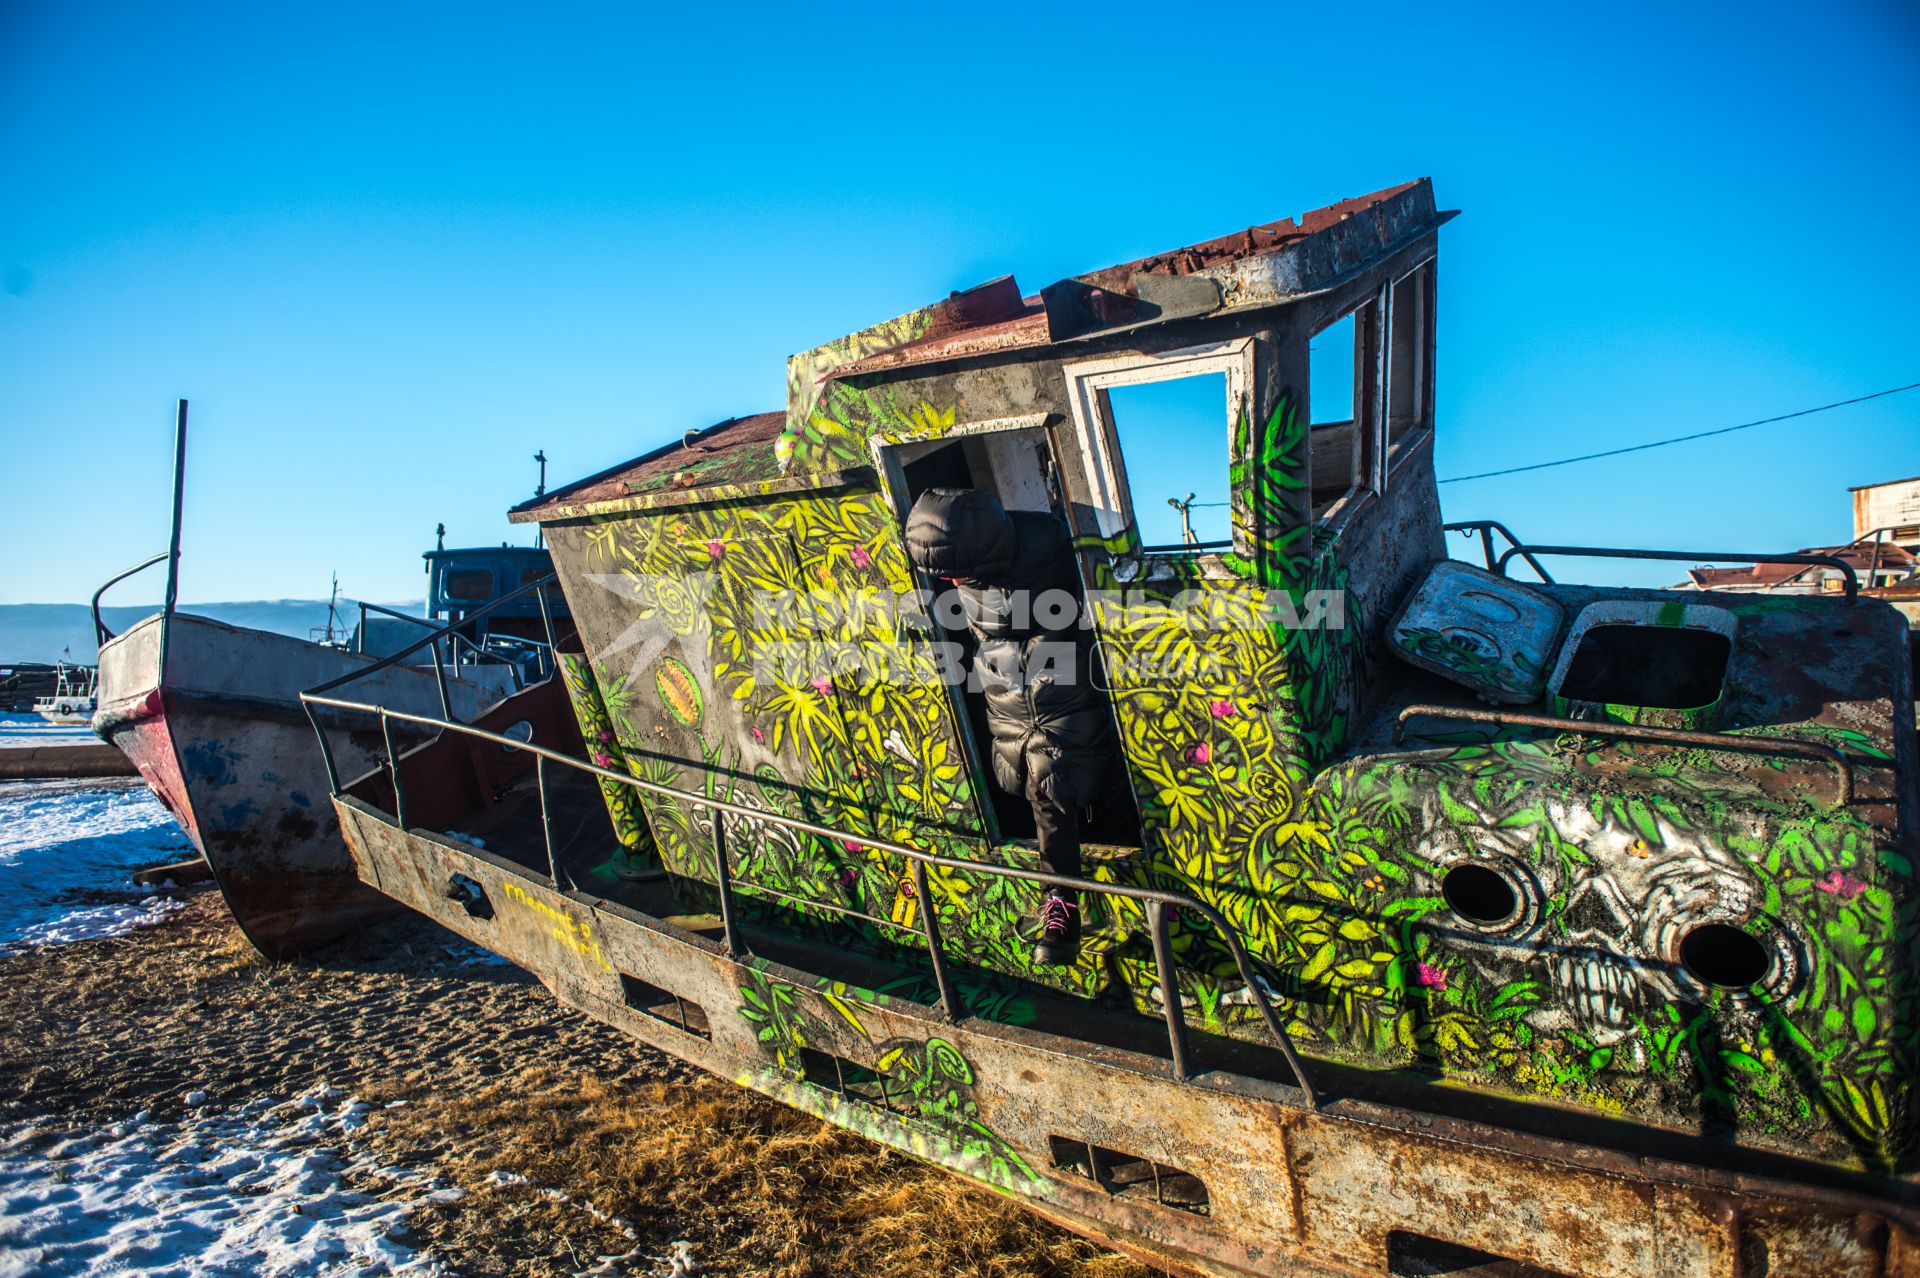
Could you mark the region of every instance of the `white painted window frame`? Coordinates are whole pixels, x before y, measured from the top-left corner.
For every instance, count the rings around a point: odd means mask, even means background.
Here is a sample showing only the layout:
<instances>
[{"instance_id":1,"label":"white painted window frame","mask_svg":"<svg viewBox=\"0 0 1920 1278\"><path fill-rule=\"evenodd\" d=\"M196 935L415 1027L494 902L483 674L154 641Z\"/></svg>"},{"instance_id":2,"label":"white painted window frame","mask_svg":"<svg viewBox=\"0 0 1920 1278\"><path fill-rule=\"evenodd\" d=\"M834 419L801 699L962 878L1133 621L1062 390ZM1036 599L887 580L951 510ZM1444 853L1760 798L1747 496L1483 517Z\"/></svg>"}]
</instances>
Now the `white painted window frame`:
<instances>
[{"instance_id":1,"label":"white painted window frame","mask_svg":"<svg viewBox=\"0 0 1920 1278\"><path fill-rule=\"evenodd\" d=\"M1218 373L1225 374L1226 390L1223 408L1229 451L1219 459L1225 475L1232 473L1233 424L1243 409L1250 408L1254 352L1252 337L1161 352L1136 353L1064 365L1074 427L1083 462L1088 492L1101 537L1113 537L1133 522L1132 500L1115 426L1106 410L1105 392L1111 389Z\"/></svg>"},{"instance_id":2,"label":"white painted window frame","mask_svg":"<svg viewBox=\"0 0 1920 1278\"><path fill-rule=\"evenodd\" d=\"M942 429L871 435L868 440L868 447L877 473L881 476L901 518L906 516L904 468L899 452L904 448L923 443L957 442L964 437L1004 432L1036 430L1045 435L1050 413L1035 413L1000 418L971 420ZM1057 449L1053 464L1058 466ZM1048 438L1048 446L1052 451L1052 440Z\"/></svg>"}]
</instances>

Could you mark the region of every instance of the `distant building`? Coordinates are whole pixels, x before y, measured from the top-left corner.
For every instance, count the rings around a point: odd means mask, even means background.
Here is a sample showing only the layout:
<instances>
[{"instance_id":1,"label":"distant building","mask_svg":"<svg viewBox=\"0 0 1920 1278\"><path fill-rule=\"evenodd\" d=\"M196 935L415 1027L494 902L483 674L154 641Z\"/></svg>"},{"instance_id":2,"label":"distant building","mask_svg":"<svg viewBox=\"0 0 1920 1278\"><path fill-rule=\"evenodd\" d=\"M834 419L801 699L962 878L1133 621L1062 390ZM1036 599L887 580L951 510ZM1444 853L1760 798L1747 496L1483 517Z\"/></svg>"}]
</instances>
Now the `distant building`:
<instances>
[{"instance_id":1,"label":"distant building","mask_svg":"<svg viewBox=\"0 0 1920 1278\"><path fill-rule=\"evenodd\" d=\"M1835 568L1819 565L1765 563L1732 567L1704 567L1688 570L1688 581L1674 588L1740 592L1806 594L1843 591L1845 583L1844 575ZM1851 565L1862 589L1892 586L1913 576L1920 561L1913 552L1895 543L1865 543L1804 548L1794 553L1832 555Z\"/></svg>"},{"instance_id":2,"label":"distant building","mask_svg":"<svg viewBox=\"0 0 1920 1278\"><path fill-rule=\"evenodd\" d=\"M1920 478L1916 477L1851 488L1854 540L1846 545L1804 548L1796 553L1834 556L1852 567L1862 592L1884 600L1905 614L1916 630L1916 662L1920 662ZM1747 593L1810 594L1844 591L1846 578L1838 569L1822 565L1763 563L1728 567L1700 567L1689 570L1688 579L1671 588L1681 590L1692 589Z\"/></svg>"},{"instance_id":3,"label":"distant building","mask_svg":"<svg viewBox=\"0 0 1920 1278\"><path fill-rule=\"evenodd\" d=\"M1852 488L1854 517L1853 534L1856 541L1874 539L1876 534L1910 552L1920 554L1920 476Z\"/></svg>"},{"instance_id":4,"label":"distant building","mask_svg":"<svg viewBox=\"0 0 1920 1278\"><path fill-rule=\"evenodd\" d=\"M1832 555L1852 567L1862 591L1891 592L1905 599L1920 598L1920 476L1852 488L1854 540L1846 545L1804 548L1794 553ZM1730 567L1701 567L1689 570L1687 580L1671 588L1734 592L1805 594L1839 592L1845 589L1845 576L1838 569L1821 565L1765 563Z\"/></svg>"}]
</instances>

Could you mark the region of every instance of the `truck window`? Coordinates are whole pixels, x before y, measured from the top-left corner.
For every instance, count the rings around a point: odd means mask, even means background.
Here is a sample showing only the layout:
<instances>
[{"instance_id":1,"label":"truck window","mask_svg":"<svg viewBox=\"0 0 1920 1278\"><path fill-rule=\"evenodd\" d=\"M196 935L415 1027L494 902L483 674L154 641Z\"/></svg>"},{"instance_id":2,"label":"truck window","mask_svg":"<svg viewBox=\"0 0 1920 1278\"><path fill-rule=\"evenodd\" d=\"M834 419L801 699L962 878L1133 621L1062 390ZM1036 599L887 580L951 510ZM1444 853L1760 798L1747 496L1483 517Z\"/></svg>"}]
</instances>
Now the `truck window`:
<instances>
[{"instance_id":1,"label":"truck window","mask_svg":"<svg viewBox=\"0 0 1920 1278\"><path fill-rule=\"evenodd\" d=\"M490 600L494 594L494 575L490 569L457 569L449 571L446 577L444 592L449 599L469 602Z\"/></svg>"}]
</instances>

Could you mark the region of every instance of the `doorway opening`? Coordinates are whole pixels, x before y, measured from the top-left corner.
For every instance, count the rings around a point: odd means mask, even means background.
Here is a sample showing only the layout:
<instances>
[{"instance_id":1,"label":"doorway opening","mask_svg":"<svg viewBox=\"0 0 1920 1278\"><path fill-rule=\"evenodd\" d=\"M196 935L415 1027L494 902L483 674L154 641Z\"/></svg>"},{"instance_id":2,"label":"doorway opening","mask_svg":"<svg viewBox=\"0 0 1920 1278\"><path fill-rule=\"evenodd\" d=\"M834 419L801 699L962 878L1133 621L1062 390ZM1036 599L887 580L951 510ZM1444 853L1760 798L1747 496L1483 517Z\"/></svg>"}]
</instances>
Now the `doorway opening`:
<instances>
[{"instance_id":1,"label":"doorway opening","mask_svg":"<svg viewBox=\"0 0 1920 1278\"><path fill-rule=\"evenodd\" d=\"M991 493L1007 511L1052 515L1070 528L1051 443L1044 428L1037 425L983 430L889 446L882 451L899 497L902 519L921 495L933 488L977 488ZM1033 840L1037 833L1033 809L1024 796L1007 793L995 780L991 764L992 735L985 694L975 673L979 642L952 608L934 607L930 616L936 642L948 643L966 677L952 688L966 743L977 775L986 779L986 806L999 839ZM1143 843L1137 810L1124 777L1116 777L1104 792L1112 797L1083 814L1083 842L1137 848ZM1089 669L1075 672L1098 690L1114 743L1119 740L1097 645L1087 646ZM1076 572L1072 585L1074 618L1086 617L1085 592ZM926 582L938 595L945 584ZM1113 749L1115 766L1119 766L1117 743Z\"/></svg>"}]
</instances>

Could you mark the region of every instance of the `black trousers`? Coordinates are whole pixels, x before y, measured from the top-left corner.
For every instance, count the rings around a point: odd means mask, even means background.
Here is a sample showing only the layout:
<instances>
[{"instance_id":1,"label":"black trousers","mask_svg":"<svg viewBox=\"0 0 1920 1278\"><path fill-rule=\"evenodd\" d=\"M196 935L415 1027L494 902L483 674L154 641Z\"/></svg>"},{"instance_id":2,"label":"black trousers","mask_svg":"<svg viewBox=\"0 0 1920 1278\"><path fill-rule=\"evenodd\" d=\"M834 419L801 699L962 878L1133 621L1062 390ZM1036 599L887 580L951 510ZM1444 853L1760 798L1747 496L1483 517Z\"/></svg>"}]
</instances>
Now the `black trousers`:
<instances>
[{"instance_id":1,"label":"black trousers","mask_svg":"<svg viewBox=\"0 0 1920 1278\"><path fill-rule=\"evenodd\" d=\"M1039 848L1039 868L1045 872L1081 878L1081 830L1080 813L1077 807L1066 807L1041 794L1036 786L1029 785L1028 797L1035 815Z\"/></svg>"}]
</instances>

